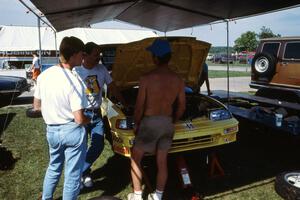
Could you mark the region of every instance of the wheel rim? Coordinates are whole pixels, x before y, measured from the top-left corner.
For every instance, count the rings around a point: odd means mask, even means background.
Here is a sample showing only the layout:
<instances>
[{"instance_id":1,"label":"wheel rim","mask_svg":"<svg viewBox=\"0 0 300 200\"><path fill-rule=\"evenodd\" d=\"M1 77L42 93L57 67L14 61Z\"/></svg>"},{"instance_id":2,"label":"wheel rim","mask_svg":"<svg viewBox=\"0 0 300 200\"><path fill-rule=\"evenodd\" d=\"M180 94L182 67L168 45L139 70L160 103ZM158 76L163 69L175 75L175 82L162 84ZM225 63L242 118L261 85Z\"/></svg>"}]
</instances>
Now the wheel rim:
<instances>
[{"instance_id":1,"label":"wheel rim","mask_svg":"<svg viewBox=\"0 0 300 200\"><path fill-rule=\"evenodd\" d=\"M255 61L255 67L256 71L262 73L266 71L267 71L267 70L269 67L269 62L267 58L266 57L262 57L258 59Z\"/></svg>"},{"instance_id":2,"label":"wheel rim","mask_svg":"<svg viewBox=\"0 0 300 200\"><path fill-rule=\"evenodd\" d=\"M300 173L295 172L291 172L284 175L284 177L285 181L291 185L300 189Z\"/></svg>"}]
</instances>

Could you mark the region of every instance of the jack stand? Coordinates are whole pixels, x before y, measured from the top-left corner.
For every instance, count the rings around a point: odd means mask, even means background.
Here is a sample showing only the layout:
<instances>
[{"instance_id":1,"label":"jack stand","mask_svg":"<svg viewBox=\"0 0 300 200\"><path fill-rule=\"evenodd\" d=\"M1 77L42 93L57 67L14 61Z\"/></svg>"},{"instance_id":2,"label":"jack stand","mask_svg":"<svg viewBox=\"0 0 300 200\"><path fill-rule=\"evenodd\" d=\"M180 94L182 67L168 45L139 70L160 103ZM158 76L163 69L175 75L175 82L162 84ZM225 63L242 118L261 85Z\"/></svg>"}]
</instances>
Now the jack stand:
<instances>
[{"instance_id":1,"label":"jack stand","mask_svg":"<svg viewBox=\"0 0 300 200\"><path fill-rule=\"evenodd\" d=\"M199 193L194 190L190 177L187 165L185 160L183 156L182 155L178 155L176 159L177 168L182 181L182 186L183 188L186 192L188 196L191 200L199 200L201 199Z\"/></svg>"},{"instance_id":2,"label":"jack stand","mask_svg":"<svg viewBox=\"0 0 300 200\"><path fill-rule=\"evenodd\" d=\"M217 156L215 152L211 153L208 157L209 173L209 175L208 173L210 179L218 178L223 177L224 177L225 174L223 169L220 164Z\"/></svg>"}]
</instances>

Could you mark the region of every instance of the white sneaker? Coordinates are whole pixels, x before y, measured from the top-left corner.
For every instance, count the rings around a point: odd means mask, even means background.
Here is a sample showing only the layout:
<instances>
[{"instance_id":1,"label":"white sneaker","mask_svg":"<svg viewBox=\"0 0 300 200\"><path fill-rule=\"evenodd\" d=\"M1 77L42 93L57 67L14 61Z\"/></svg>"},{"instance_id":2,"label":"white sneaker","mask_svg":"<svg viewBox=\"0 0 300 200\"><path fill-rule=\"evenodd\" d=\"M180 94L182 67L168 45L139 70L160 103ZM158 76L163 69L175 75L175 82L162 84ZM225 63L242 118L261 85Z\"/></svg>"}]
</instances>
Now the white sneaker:
<instances>
[{"instance_id":1,"label":"white sneaker","mask_svg":"<svg viewBox=\"0 0 300 200\"><path fill-rule=\"evenodd\" d=\"M93 183L92 178L88 175L81 178L81 189L83 189L83 187L87 187L88 188L93 187Z\"/></svg>"},{"instance_id":2,"label":"white sneaker","mask_svg":"<svg viewBox=\"0 0 300 200\"><path fill-rule=\"evenodd\" d=\"M130 200L142 200L142 195L139 196L141 197L137 197L134 193L130 193L127 195L127 199Z\"/></svg>"},{"instance_id":3,"label":"white sneaker","mask_svg":"<svg viewBox=\"0 0 300 200\"><path fill-rule=\"evenodd\" d=\"M147 200L159 200L159 199L155 193L150 193L149 195L148 193L148 197Z\"/></svg>"}]
</instances>

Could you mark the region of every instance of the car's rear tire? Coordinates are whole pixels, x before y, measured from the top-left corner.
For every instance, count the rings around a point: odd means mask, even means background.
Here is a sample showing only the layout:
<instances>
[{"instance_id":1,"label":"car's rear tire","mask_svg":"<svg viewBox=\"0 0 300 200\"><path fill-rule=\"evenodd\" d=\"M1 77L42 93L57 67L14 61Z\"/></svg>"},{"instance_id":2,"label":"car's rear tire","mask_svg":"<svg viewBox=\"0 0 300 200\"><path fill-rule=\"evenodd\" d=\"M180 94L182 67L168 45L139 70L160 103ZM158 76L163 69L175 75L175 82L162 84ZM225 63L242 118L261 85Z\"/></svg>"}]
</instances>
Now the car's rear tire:
<instances>
[{"instance_id":1,"label":"car's rear tire","mask_svg":"<svg viewBox=\"0 0 300 200\"><path fill-rule=\"evenodd\" d=\"M30 118L38 118L42 117L42 115L40 111L35 110L31 107L32 108L28 108L26 111L26 116Z\"/></svg>"},{"instance_id":2,"label":"car's rear tire","mask_svg":"<svg viewBox=\"0 0 300 200\"><path fill-rule=\"evenodd\" d=\"M264 53L259 53L255 55L252 61L252 69L254 73L260 77L265 77L271 79L273 76L275 72L276 64L276 58L272 55L268 53L262 52Z\"/></svg>"},{"instance_id":3,"label":"car's rear tire","mask_svg":"<svg viewBox=\"0 0 300 200\"><path fill-rule=\"evenodd\" d=\"M284 172L280 174L276 177L275 184L275 189L278 194L283 198L286 200L300 200L300 171L291 171L289 172ZM297 185L297 180L295 179L299 179L299 183Z\"/></svg>"}]
</instances>

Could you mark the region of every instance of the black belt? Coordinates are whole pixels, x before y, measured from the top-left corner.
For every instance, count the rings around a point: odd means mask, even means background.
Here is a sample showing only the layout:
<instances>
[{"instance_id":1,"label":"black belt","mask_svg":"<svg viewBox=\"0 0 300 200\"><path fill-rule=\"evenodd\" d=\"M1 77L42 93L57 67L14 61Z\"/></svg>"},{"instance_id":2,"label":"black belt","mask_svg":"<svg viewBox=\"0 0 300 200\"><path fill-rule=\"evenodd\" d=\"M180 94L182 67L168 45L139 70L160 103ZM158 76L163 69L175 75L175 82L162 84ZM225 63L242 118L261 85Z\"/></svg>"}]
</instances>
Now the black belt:
<instances>
[{"instance_id":1,"label":"black belt","mask_svg":"<svg viewBox=\"0 0 300 200\"><path fill-rule=\"evenodd\" d=\"M73 120L72 120L69 122L61 124L46 124L49 126L56 126L65 125L71 122L75 122L74 118Z\"/></svg>"}]
</instances>

